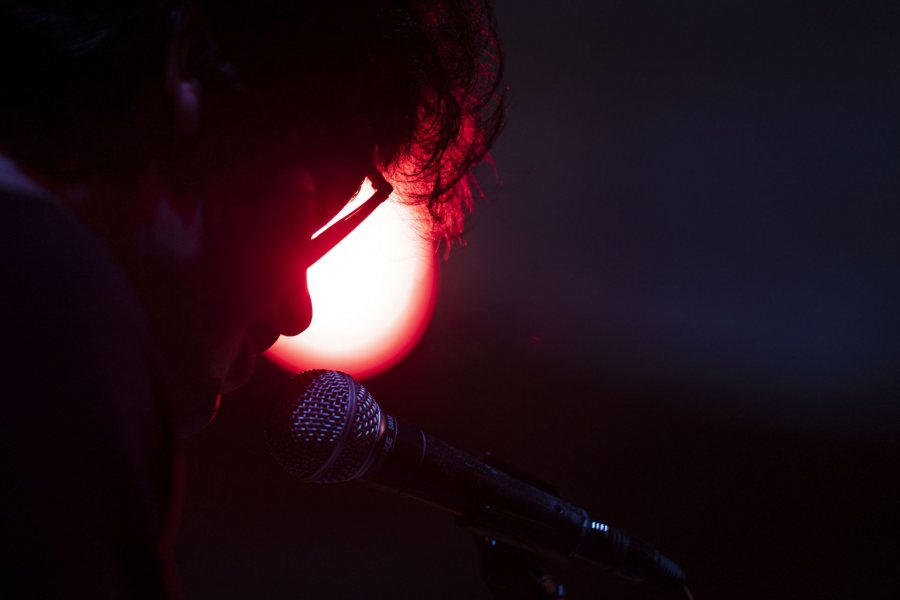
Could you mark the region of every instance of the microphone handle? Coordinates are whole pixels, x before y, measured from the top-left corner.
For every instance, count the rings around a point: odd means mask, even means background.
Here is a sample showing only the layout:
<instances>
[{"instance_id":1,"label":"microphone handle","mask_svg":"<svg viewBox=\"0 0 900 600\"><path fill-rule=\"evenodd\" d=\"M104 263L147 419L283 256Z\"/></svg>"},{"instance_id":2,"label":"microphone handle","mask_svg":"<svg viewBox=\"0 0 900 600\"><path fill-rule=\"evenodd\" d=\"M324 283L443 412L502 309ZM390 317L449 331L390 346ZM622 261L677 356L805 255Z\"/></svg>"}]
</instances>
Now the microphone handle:
<instances>
[{"instance_id":1,"label":"microphone handle","mask_svg":"<svg viewBox=\"0 0 900 600\"><path fill-rule=\"evenodd\" d=\"M459 523L477 533L548 558L565 559L575 558L612 570L630 579L644 580L666 588L682 588L685 577L680 567L649 545L590 517L586 511L489 465L413 427L402 425L390 415L385 415L385 432L372 464L362 481L399 492L456 514Z\"/></svg>"}]
</instances>

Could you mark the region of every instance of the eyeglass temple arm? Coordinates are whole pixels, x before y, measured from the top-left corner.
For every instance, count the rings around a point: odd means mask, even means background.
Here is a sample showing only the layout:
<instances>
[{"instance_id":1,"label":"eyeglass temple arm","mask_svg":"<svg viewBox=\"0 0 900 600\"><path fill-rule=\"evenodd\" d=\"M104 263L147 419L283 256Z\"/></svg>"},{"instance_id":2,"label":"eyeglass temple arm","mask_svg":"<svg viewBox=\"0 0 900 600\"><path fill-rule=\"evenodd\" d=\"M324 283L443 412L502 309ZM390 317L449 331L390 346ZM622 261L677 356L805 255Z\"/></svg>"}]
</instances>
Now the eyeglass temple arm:
<instances>
[{"instance_id":1,"label":"eyeglass temple arm","mask_svg":"<svg viewBox=\"0 0 900 600\"><path fill-rule=\"evenodd\" d=\"M344 238L359 226L376 208L388 198L393 191L392 187L379 172L375 171L369 178L376 190L372 197L360 205L313 240L314 245L307 263L312 265Z\"/></svg>"}]
</instances>

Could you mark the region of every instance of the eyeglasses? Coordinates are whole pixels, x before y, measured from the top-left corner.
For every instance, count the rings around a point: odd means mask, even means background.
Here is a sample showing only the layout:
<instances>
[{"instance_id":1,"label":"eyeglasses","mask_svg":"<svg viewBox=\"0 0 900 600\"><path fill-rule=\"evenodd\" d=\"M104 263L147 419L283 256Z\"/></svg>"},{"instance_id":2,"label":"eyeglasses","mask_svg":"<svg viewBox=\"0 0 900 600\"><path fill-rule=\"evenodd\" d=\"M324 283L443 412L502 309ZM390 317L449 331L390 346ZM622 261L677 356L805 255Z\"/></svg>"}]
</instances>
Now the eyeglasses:
<instances>
[{"instance_id":1,"label":"eyeglasses","mask_svg":"<svg viewBox=\"0 0 900 600\"><path fill-rule=\"evenodd\" d=\"M378 170L373 168L367 177L376 191L370 197L345 216L313 234L306 262L308 267L314 264L358 227L374 210L389 197L393 190L392 186L387 182Z\"/></svg>"}]
</instances>

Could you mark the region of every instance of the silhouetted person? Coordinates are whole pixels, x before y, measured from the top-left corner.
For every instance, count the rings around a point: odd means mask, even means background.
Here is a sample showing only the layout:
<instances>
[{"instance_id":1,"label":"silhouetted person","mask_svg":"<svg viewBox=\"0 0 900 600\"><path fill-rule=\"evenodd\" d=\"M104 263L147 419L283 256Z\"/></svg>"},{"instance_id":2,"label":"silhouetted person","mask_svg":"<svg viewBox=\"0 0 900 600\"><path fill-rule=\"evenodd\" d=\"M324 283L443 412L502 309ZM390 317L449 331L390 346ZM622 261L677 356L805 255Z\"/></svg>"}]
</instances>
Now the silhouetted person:
<instances>
[{"instance_id":1,"label":"silhouetted person","mask_svg":"<svg viewBox=\"0 0 900 600\"><path fill-rule=\"evenodd\" d=\"M436 239L459 233L463 207L471 198L465 175L485 154L499 128L501 113L499 57L488 5L474 1L257 2L118 0L83 1L4 2L0 12L0 263L1 432L2 597L157 597L177 593L168 574L166 526L174 442L204 426L213 416L220 394L236 389L249 378L255 356L283 334L297 334L308 326L313 311L306 288L306 269L366 214L360 214L313 241L311 235L331 219L369 177L379 190L372 202L381 201L394 185L405 200L429 205Z\"/></svg>"}]
</instances>

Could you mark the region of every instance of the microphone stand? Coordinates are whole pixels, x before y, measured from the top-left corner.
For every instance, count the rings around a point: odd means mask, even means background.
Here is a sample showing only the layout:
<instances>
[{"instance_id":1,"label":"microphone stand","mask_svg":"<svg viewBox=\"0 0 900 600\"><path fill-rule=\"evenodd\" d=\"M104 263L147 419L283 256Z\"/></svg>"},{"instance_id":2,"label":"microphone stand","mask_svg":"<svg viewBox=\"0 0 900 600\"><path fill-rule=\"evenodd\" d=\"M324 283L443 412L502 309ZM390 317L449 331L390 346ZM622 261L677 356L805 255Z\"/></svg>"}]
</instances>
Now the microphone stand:
<instances>
[{"instance_id":1,"label":"microphone stand","mask_svg":"<svg viewBox=\"0 0 900 600\"><path fill-rule=\"evenodd\" d=\"M506 543L493 537L490 532L498 529L493 525L506 520L509 516L486 504L473 512L456 518L457 524L472 531L476 546L476 563L479 574L496 600L566 600L565 587L553 579L542 569L547 561L546 557L521 547ZM486 453L479 459L484 463L557 498L561 495L555 487L547 483L490 453ZM693 596L685 585L679 591L681 600L693 600Z\"/></svg>"},{"instance_id":2,"label":"microphone stand","mask_svg":"<svg viewBox=\"0 0 900 600\"><path fill-rule=\"evenodd\" d=\"M494 598L498 600L566 600L564 586L555 581L542 570L545 558L504 543L493 538L475 534L474 539L476 546L476 563L479 574Z\"/></svg>"},{"instance_id":3,"label":"microphone stand","mask_svg":"<svg viewBox=\"0 0 900 600\"><path fill-rule=\"evenodd\" d=\"M492 508L485 506L474 514L457 517L457 525L467 528L476 525L473 535L476 547L476 566L479 574L494 598L498 600L566 600L565 587L550 577L542 568L548 559L540 555L503 542L491 536L478 532L479 514L489 514ZM528 473L490 453L486 453L479 458L482 462L530 484L555 496L559 496L559 492L552 486Z\"/></svg>"}]
</instances>

